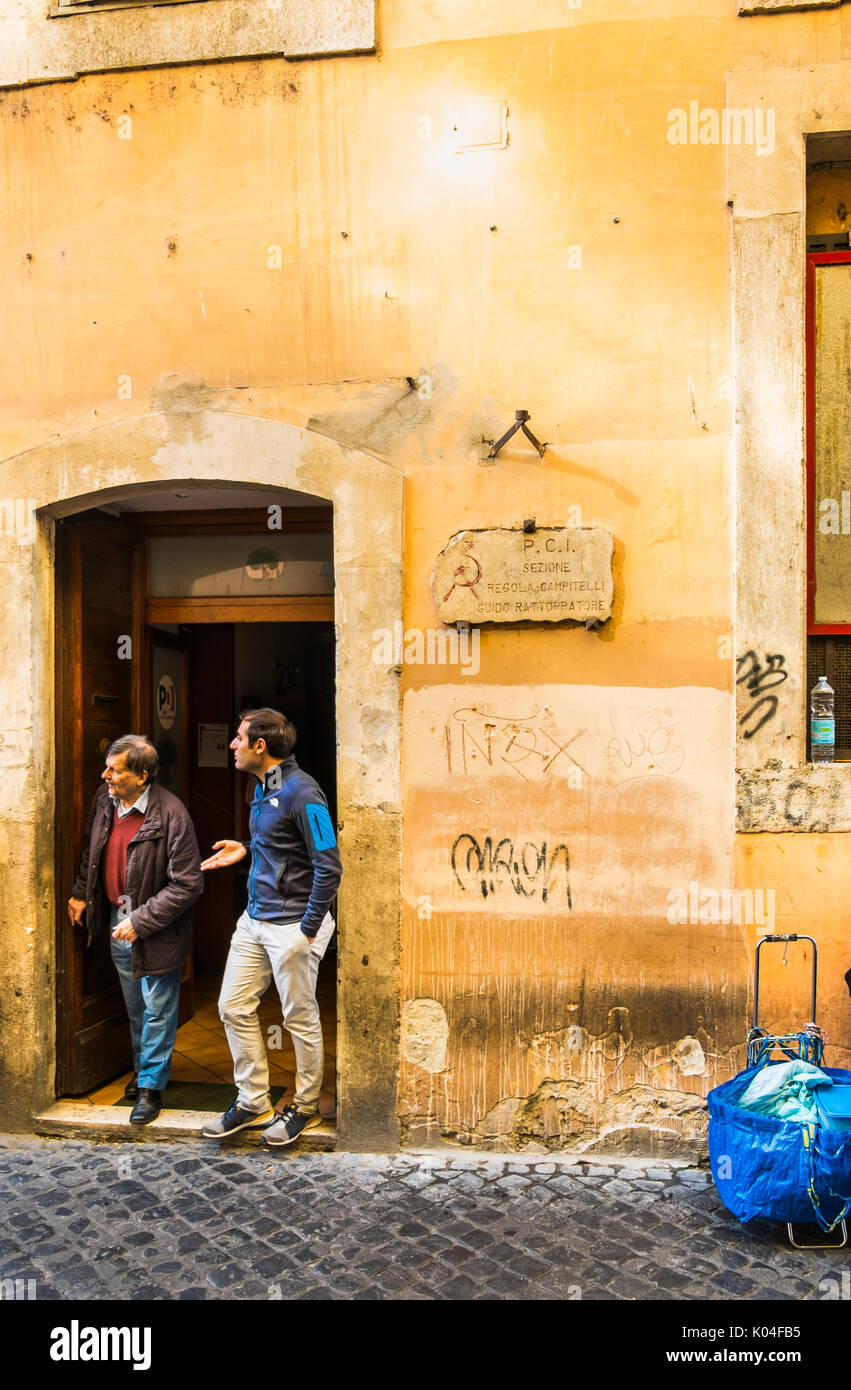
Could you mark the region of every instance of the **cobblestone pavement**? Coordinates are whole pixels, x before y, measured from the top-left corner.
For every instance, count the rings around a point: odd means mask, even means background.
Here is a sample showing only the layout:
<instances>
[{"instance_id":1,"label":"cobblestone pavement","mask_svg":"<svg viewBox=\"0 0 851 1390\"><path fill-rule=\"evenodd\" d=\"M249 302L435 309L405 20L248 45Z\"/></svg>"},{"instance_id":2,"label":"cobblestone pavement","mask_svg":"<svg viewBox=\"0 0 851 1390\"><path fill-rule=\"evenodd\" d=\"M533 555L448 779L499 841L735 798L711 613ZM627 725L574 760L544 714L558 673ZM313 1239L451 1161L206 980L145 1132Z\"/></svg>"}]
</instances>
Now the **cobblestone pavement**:
<instances>
[{"instance_id":1,"label":"cobblestone pavement","mask_svg":"<svg viewBox=\"0 0 851 1390\"><path fill-rule=\"evenodd\" d=\"M19 1298L34 1287L36 1299L117 1299L559 1300L819 1300L825 1298L823 1279L838 1281L851 1265L850 1253L790 1250L784 1228L760 1222L745 1230L722 1207L708 1172L659 1162L572 1164L550 1159L456 1153L392 1156L229 1150L202 1144L113 1144L0 1136L0 1279L19 1281Z\"/></svg>"}]
</instances>

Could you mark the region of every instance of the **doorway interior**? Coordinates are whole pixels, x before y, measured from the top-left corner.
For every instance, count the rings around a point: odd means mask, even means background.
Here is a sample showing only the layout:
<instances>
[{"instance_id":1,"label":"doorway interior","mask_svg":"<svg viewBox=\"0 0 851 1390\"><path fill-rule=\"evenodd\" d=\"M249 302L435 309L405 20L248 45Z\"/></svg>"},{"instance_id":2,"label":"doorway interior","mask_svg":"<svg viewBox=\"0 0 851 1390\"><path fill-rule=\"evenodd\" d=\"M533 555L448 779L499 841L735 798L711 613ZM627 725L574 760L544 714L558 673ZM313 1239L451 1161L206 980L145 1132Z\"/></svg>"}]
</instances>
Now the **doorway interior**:
<instances>
[{"instance_id":1,"label":"doorway interior","mask_svg":"<svg viewBox=\"0 0 851 1390\"><path fill-rule=\"evenodd\" d=\"M332 516L326 503L296 494L262 495L262 507L233 508L233 490L207 490L136 498L110 513L87 512L60 525L57 536L57 738L57 770L61 784L75 789L63 813L57 797L57 1038L57 1096L76 1096L95 1106L126 1106L122 1091L132 1071L126 1017L105 940L86 951L64 915L88 809L110 741L124 731L149 733L160 754L160 782L184 801L191 813L203 858L217 839L245 839L254 779L234 772L229 746L243 709L267 705L284 710L297 727L297 761L323 788L336 824L336 733ZM248 861L210 876L194 911L193 944L182 982L180 1025L165 1106L172 1111L223 1111L233 1097L231 1061L217 1007L218 990L235 920L245 907ZM320 1111L329 1124L336 1114L336 933L320 967L318 988L326 1055ZM280 1107L292 1098L295 1062L273 984L261 1002L260 1017L268 1050L273 1099ZM266 524L272 511L280 514L274 531Z\"/></svg>"}]
</instances>

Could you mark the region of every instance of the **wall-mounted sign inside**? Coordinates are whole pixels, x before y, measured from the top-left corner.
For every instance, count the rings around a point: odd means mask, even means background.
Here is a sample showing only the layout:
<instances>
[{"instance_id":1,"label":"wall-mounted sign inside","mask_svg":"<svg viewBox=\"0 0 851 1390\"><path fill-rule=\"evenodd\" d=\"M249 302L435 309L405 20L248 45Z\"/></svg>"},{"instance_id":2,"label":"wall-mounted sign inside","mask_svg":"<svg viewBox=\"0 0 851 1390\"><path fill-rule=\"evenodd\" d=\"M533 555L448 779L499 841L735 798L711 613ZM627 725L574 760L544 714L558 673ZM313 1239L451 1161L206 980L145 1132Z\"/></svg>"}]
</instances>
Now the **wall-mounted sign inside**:
<instances>
[{"instance_id":1,"label":"wall-mounted sign inside","mask_svg":"<svg viewBox=\"0 0 851 1390\"><path fill-rule=\"evenodd\" d=\"M170 675L164 674L158 681L156 696L156 711L159 722L163 730L171 729L175 721L177 709L177 693L174 681Z\"/></svg>"},{"instance_id":2,"label":"wall-mounted sign inside","mask_svg":"<svg viewBox=\"0 0 851 1390\"><path fill-rule=\"evenodd\" d=\"M199 723L197 727L197 767L216 767L227 768L230 764L229 755L229 728L227 724L209 723Z\"/></svg>"},{"instance_id":3,"label":"wall-mounted sign inside","mask_svg":"<svg viewBox=\"0 0 851 1390\"><path fill-rule=\"evenodd\" d=\"M496 623L577 621L588 624L605 621L611 616L614 588L612 574L613 537L610 531L597 527L539 527L532 531L502 528L457 532L437 558L430 581L442 622Z\"/></svg>"}]
</instances>

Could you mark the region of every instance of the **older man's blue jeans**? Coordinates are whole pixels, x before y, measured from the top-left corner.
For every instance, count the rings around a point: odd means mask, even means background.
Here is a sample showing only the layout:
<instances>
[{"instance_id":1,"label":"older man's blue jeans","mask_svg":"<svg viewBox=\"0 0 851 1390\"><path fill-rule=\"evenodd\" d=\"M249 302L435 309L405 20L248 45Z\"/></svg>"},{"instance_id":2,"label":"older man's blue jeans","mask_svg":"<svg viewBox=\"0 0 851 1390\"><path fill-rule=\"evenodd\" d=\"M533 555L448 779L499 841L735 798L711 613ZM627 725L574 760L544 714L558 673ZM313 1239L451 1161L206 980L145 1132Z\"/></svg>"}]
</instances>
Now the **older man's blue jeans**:
<instances>
[{"instance_id":1,"label":"older man's blue jeans","mask_svg":"<svg viewBox=\"0 0 851 1390\"><path fill-rule=\"evenodd\" d=\"M131 965L132 943L111 938L111 957L117 969L130 1024L134 1069L138 1074L138 1088L164 1091L168 1083L177 1030L181 971L177 970L161 976L145 976L141 981L133 978ZM113 910L109 928L110 934L119 921L117 911Z\"/></svg>"}]
</instances>

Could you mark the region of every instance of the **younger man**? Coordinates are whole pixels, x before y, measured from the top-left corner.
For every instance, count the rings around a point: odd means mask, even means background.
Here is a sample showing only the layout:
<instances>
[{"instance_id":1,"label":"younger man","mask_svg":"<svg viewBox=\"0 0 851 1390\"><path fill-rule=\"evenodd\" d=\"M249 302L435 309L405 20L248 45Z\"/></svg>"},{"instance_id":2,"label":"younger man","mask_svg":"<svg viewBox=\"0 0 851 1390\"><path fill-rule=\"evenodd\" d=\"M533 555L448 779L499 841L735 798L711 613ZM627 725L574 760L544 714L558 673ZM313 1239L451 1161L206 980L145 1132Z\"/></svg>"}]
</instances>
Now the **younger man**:
<instances>
[{"instance_id":1,"label":"younger man","mask_svg":"<svg viewBox=\"0 0 851 1390\"><path fill-rule=\"evenodd\" d=\"M218 1005L234 1063L237 1099L224 1115L202 1128L204 1137L223 1137L245 1128L266 1126L264 1140L272 1146L291 1144L303 1131L321 1123L318 1107L324 1060L320 1015L315 993L319 965L336 925L327 909L336 894L342 868L326 800L315 780L299 768L291 752L297 738L292 723L279 711L267 708L242 712L238 732L231 745L237 770L253 773L258 781L249 816L250 842L218 841L213 847L216 853L201 864L202 871L235 864L251 849L247 907L235 926ZM281 1000L283 1022L292 1037L296 1059L295 1097L276 1122L269 1098L269 1073L265 1046L257 1015L259 1002L273 977Z\"/></svg>"}]
</instances>

